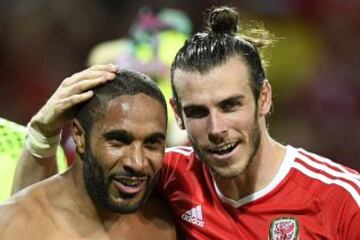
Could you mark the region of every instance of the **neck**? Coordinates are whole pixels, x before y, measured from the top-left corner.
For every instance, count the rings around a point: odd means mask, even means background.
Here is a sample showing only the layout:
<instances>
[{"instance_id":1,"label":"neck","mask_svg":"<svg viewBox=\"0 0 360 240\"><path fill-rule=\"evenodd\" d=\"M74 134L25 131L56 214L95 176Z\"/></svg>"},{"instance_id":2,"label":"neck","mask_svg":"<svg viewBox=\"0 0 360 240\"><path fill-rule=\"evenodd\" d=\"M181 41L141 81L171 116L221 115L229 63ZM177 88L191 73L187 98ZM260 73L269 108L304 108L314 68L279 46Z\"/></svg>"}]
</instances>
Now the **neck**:
<instances>
[{"instance_id":1,"label":"neck","mask_svg":"<svg viewBox=\"0 0 360 240\"><path fill-rule=\"evenodd\" d=\"M222 178L218 176L213 177L217 186L221 193L228 198L235 200L238 200L262 189L270 183L273 178L274 178L280 167L286 151L284 146L275 141L268 135L267 130L262 134L259 147L252 161L241 174L233 178Z\"/></svg>"}]
</instances>

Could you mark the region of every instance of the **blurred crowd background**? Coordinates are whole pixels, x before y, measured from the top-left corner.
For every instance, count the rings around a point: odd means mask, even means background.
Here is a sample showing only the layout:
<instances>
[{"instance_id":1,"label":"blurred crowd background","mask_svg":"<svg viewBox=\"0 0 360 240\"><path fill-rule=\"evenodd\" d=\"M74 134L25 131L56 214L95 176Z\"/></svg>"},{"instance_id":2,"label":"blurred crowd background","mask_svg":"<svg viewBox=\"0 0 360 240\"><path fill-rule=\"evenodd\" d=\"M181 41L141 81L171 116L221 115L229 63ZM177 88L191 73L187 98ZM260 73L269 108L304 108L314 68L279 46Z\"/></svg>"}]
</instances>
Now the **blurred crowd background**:
<instances>
[{"instance_id":1,"label":"blurred crowd background","mask_svg":"<svg viewBox=\"0 0 360 240\"><path fill-rule=\"evenodd\" d=\"M0 0L0 116L24 125L43 104L64 78L87 67L91 63L102 61L102 54L94 56L94 49L99 50L99 43L110 57L123 64L134 61L129 54L133 49L136 41L136 48L141 48L137 54L150 63L139 66L145 71L153 71L147 67L154 66L162 71L160 77L166 89L168 70L165 65L171 56L170 50L177 51L171 44L176 41L181 43L183 35L169 35L170 46L165 44L165 55L151 62L147 48L160 48L162 35L155 41L151 34L154 29L168 28L151 15L149 9L156 13L169 8L182 11L189 20L170 14L166 18L174 22L176 31L186 35L199 30L204 22L204 9L225 4L237 7L243 22L257 21L276 36L277 42L272 48L266 50L264 54L269 63L267 70L267 76L273 87L275 109L270 122L270 132L277 140L310 150L360 171L360 0L243 0L231 1L177 0L129 1L107 0L34 0L30 1L12 0ZM137 44L147 38L149 46ZM67 143L66 136L63 140L64 147ZM148 30L144 36L143 27ZM136 61L137 66L142 61Z\"/></svg>"}]
</instances>

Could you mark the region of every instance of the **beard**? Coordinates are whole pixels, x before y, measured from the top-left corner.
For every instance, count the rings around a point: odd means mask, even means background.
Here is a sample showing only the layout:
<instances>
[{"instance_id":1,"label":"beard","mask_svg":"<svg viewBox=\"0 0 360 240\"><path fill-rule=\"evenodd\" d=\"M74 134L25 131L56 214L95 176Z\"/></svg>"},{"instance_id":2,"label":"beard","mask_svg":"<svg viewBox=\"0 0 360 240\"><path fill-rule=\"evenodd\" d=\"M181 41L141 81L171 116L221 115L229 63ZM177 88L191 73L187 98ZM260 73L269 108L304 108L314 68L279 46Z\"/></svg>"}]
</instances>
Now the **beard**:
<instances>
[{"instance_id":1,"label":"beard","mask_svg":"<svg viewBox=\"0 0 360 240\"><path fill-rule=\"evenodd\" d=\"M212 163L206 156L203 152L200 146L195 142L193 138L189 136L189 138L192 144L194 151L201 161L203 161L210 169L213 176L218 176L222 178L226 178L230 179L240 175L244 173L245 171L253 161L258 151L261 139L261 133L259 124L257 120L257 116L256 116L249 135L249 151L246 158L241 160L246 164L243 168L233 168L230 166L225 166L219 167Z\"/></svg>"},{"instance_id":2,"label":"beard","mask_svg":"<svg viewBox=\"0 0 360 240\"><path fill-rule=\"evenodd\" d=\"M108 211L121 214L132 213L138 211L141 206L145 204L151 193L158 179L159 173L157 173L152 177L148 176L148 178L143 195L141 199L135 202L130 202L131 198L130 196L121 196L120 193L118 197L122 198L123 201L120 203L114 202L111 198L109 189L114 177L121 175L130 177L133 176L144 176L144 174L136 173L132 171L122 171L121 174L113 174L106 177L105 173L103 169L99 164L100 161L95 157L93 155L91 150L88 146L89 144L86 145L86 150L84 154L84 159L83 176L85 184L85 187L89 195L97 207L108 210Z\"/></svg>"}]
</instances>

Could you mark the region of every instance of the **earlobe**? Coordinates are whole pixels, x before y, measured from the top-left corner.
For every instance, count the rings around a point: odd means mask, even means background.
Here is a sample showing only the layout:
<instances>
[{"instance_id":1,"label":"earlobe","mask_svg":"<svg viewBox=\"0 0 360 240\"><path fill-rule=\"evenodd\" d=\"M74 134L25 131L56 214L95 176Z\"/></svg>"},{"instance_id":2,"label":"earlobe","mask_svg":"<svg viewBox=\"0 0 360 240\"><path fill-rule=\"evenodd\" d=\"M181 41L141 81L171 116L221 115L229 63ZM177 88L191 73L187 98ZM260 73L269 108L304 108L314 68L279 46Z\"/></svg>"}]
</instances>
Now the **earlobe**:
<instances>
[{"instance_id":1,"label":"earlobe","mask_svg":"<svg viewBox=\"0 0 360 240\"><path fill-rule=\"evenodd\" d=\"M272 91L271 86L267 79L265 79L263 83L263 84L258 101L259 107L259 115L262 116L266 116L270 111L272 104Z\"/></svg>"},{"instance_id":2,"label":"earlobe","mask_svg":"<svg viewBox=\"0 0 360 240\"><path fill-rule=\"evenodd\" d=\"M79 155L80 155L84 154L85 150L85 132L81 125L77 119L74 119L72 123L72 136L76 146L76 150Z\"/></svg>"},{"instance_id":3,"label":"earlobe","mask_svg":"<svg viewBox=\"0 0 360 240\"><path fill-rule=\"evenodd\" d=\"M176 120L177 124L181 130L184 130L185 128L181 114L181 110L177 108L179 107L178 106L177 104L173 98L172 98L168 101L170 101L170 104L173 110Z\"/></svg>"}]
</instances>

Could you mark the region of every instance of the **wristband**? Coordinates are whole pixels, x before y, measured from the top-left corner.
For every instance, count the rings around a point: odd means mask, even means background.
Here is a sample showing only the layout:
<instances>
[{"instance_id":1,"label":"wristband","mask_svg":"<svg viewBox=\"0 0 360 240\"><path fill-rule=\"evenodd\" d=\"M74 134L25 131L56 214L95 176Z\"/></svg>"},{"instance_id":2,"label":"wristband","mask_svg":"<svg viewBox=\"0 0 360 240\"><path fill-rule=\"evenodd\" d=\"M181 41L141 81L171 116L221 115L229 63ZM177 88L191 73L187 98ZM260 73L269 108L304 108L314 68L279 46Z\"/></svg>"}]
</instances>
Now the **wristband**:
<instances>
[{"instance_id":1,"label":"wristband","mask_svg":"<svg viewBox=\"0 0 360 240\"><path fill-rule=\"evenodd\" d=\"M61 130L60 133L51 137L47 137L32 127L31 126L31 122L29 122L27 126L27 133L25 143L25 148L34 156L40 158L45 158L55 156L57 149L58 145L60 144L61 136Z\"/></svg>"}]
</instances>

